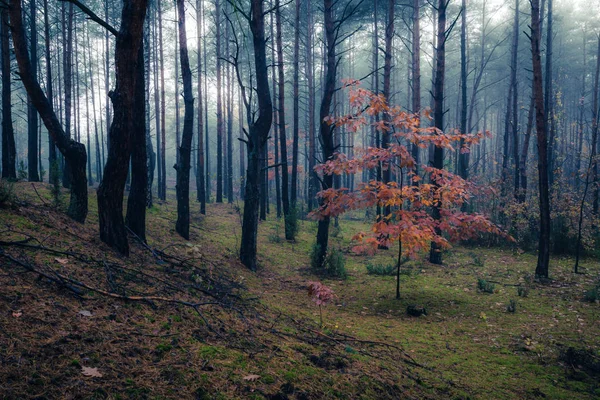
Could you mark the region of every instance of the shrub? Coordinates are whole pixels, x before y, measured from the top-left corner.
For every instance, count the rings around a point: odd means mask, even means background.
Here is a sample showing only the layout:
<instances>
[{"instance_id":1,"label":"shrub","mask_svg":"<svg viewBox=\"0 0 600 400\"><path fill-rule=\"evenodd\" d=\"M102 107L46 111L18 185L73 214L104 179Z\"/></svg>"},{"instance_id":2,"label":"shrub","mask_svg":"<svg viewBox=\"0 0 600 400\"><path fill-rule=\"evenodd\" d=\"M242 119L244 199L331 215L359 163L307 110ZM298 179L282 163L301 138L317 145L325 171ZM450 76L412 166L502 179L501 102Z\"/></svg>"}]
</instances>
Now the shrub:
<instances>
[{"instance_id":1,"label":"shrub","mask_svg":"<svg viewBox=\"0 0 600 400\"><path fill-rule=\"evenodd\" d=\"M589 302L595 302L600 301L600 288L597 286L587 291L586 292L584 296L584 301Z\"/></svg>"},{"instance_id":2,"label":"shrub","mask_svg":"<svg viewBox=\"0 0 600 400\"><path fill-rule=\"evenodd\" d=\"M392 264L374 264L369 262L366 266L367 272L369 275L386 276L394 276L396 273L396 266Z\"/></svg>"},{"instance_id":3,"label":"shrub","mask_svg":"<svg viewBox=\"0 0 600 400\"><path fill-rule=\"evenodd\" d=\"M280 243L283 241L280 236L279 231L279 227L277 224L273 229L271 233L269 234L268 239L270 243Z\"/></svg>"},{"instance_id":4,"label":"shrub","mask_svg":"<svg viewBox=\"0 0 600 400\"><path fill-rule=\"evenodd\" d=\"M0 208L7 208L11 206L15 201L14 188L14 184L8 180L0 179Z\"/></svg>"},{"instance_id":5,"label":"shrub","mask_svg":"<svg viewBox=\"0 0 600 400\"><path fill-rule=\"evenodd\" d=\"M319 265L320 263L318 257L320 250L320 245L316 243L313 246L311 254L311 267L315 273L329 277L346 279L347 275L343 253L338 249L330 247L325 257L323 264Z\"/></svg>"},{"instance_id":6,"label":"shrub","mask_svg":"<svg viewBox=\"0 0 600 400\"><path fill-rule=\"evenodd\" d=\"M519 297L528 297L530 289L526 286L521 286L517 288L517 293Z\"/></svg>"},{"instance_id":7,"label":"shrub","mask_svg":"<svg viewBox=\"0 0 600 400\"><path fill-rule=\"evenodd\" d=\"M507 312L511 313L515 313L516 311L516 303L515 301L511 299L509 302L509 304L507 306Z\"/></svg>"},{"instance_id":8,"label":"shrub","mask_svg":"<svg viewBox=\"0 0 600 400\"><path fill-rule=\"evenodd\" d=\"M17 176L18 180L27 180L28 176L28 174L26 166L23 160L20 160L19 165L17 172Z\"/></svg>"},{"instance_id":9,"label":"shrub","mask_svg":"<svg viewBox=\"0 0 600 400\"><path fill-rule=\"evenodd\" d=\"M479 280L478 278L478 287L479 291L486 293L494 293L495 289L495 284L488 282L485 280L480 278Z\"/></svg>"},{"instance_id":10,"label":"shrub","mask_svg":"<svg viewBox=\"0 0 600 400\"><path fill-rule=\"evenodd\" d=\"M474 252L470 252L469 254L472 258L473 262L472 261L473 265L474 265L478 267L484 267L484 260L482 256Z\"/></svg>"},{"instance_id":11,"label":"shrub","mask_svg":"<svg viewBox=\"0 0 600 400\"><path fill-rule=\"evenodd\" d=\"M61 189L59 176L60 170L58 160L55 160L50 167L50 182L52 185L51 193L52 193L55 208L56 207L60 207L62 203L61 193Z\"/></svg>"},{"instance_id":12,"label":"shrub","mask_svg":"<svg viewBox=\"0 0 600 400\"><path fill-rule=\"evenodd\" d=\"M286 219L285 217L285 231L291 233L292 240L294 240L298 232L298 225L299 215L298 208L296 207L291 207L288 215Z\"/></svg>"}]
</instances>

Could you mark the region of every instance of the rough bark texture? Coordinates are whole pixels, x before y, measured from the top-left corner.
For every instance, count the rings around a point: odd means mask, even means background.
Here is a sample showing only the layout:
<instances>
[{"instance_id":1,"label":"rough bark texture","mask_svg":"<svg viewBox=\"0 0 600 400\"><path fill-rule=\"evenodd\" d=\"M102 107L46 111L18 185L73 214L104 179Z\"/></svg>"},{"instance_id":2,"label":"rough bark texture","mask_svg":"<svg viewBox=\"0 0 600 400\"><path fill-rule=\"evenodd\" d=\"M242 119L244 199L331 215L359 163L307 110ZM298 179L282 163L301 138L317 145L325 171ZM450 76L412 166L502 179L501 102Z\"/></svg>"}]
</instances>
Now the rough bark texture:
<instances>
[{"instance_id":1,"label":"rough bark texture","mask_svg":"<svg viewBox=\"0 0 600 400\"><path fill-rule=\"evenodd\" d=\"M190 220L189 211L189 187L191 156L191 150L193 135L194 111L194 100L192 92L192 80L187 45L187 40L185 20L185 11L184 0L177 0L177 7L179 19L179 48L181 69L184 91L184 106L185 112L181 144L179 148L179 161L175 167L177 174L177 183L176 187L177 197L177 210L178 216L176 224L176 230L184 239L189 239L189 224Z\"/></svg>"},{"instance_id":2,"label":"rough bark texture","mask_svg":"<svg viewBox=\"0 0 600 400\"><path fill-rule=\"evenodd\" d=\"M32 100L28 96L27 109L28 143L28 180L32 182L36 182L40 180L39 176L38 155L38 118L37 111ZM30 32L29 38L30 44L31 72L34 77L37 77L37 43L36 12L36 0L29 0Z\"/></svg>"},{"instance_id":3,"label":"rough bark texture","mask_svg":"<svg viewBox=\"0 0 600 400\"><path fill-rule=\"evenodd\" d=\"M1 57L2 81L2 178L4 178L16 180L16 149L12 119L12 107L10 69L11 68L10 55L10 41L8 17L8 10L3 7L0 11L1 22L0 20Z\"/></svg>"},{"instance_id":4,"label":"rough bark texture","mask_svg":"<svg viewBox=\"0 0 600 400\"><path fill-rule=\"evenodd\" d=\"M290 216L289 182L286 129L285 112L285 84L284 69L283 52L282 33L281 10L280 0L276 0L276 23L277 31L276 35L277 49L278 93L278 114L281 173L281 197L285 222L285 236L286 240L294 240L294 235L293 228L289 220Z\"/></svg>"},{"instance_id":5,"label":"rough bark texture","mask_svg":"<svg viewBox=\"0 0 600 400\"><path fill-rule=\"evenodd\" d=\"M300 37L300 0L296 0L295 5L294 45L293 66L293 133L292 156L292 170L290 194L290 199L291 207L295 209L297 200L298 178L298 161L299 139L299 59Z\"/></svg>"},{"instance_id":6,"label":"rough bark texture","mask_svg":"<svg viewBox=\"0 0 600 400\"><path fill-rule=\"evenodd\" d=\"M196 0L196 7L197 31L197 42L198 54L197 59L198 81L198 117L197 130L198 134L197 147L197 160L198 170L196 175L197 199L200 203L200 211L202 214L206 214L206 200L205 177L205 171L204 164L205 164L203 132L203 106L202 75L202 58L200 54L202 47L202 26L203 20L201 0Z\"/></svg>"},{"instance_id":7,"label":"rough bark texture","mask_svg":"<svg viewBox=\"0 0 600 400\"><path fill-rule=\"evenodd\" d=\"M68 216L81 223L85 222L88 209L86 163L87 156L85 146L70 139L63 129L48 100L32 72L30 60L27 50L27 42L25 36L22 18L21 0L10 0L9 5L10 25L12 32L13 42L21 79L26 90L37 111L40 115L46 127L66 161L71 165L72 181L70 202Z\"/></svg>"},{"instance_id":8,"label":"rough bark texture","mask_svg":"<svg viewBox=\"0 0 600 400\"><path fill-rule=\"evenodd\" d=\"M146 221L146 209L148 189L148 163L146 136L146 110L145 87L144 58L144 46L140 45L138 50L137 73L135 84L133 111L135 118L133 122L133 130L131 133L131 183L127 205L126 224L129 229L141 239L145 241Z\"/></svg>"},{"instance_id":9,"label":"rough bark texture","mask_svg":"<svg viewBox=\"0 0 600 400\"><path fill-rule=\"evenodd\" d=\"M330 126L326 119L330 113L333 96L335 89L336 72L337 67L335 25L333 14L334 0L324 0L324 23L326 43L326 62L327 70L324 84L322 101L321 101L319 117L319 128L323 162L329 161L333 159L334 152L333 131L335 126ZM316 259L317 267L323 266L325 261L328 250L328 245L330 218L331 217L327 216L319 220L316 241L318 248ZM323 190L325 190L333 187L333 176L328 174L322 177L321 186ZM322 199L319 204L322 206Z\"/></svg>"},{"instance_id":10,"label":"rough bark texture","mask_svg":"<svg viewBox=\"0 0 600 400\"><path fill-rule=\"evenodd\" d=\"M102 181L98 189L98 209L101 240L125 255L129 255L129 248L123 216L123 196L131 152L132 132L136 131L136 83L138 79L139 49L142 45L143 26L147 5L147 0L124 0L122 9L120 30L117 35L115 53L115 72L116 88L110 94L114 112L114 116L109 134L110 144Z\"/></svg>"},{"instance_id":11,"label":"rough bark texture","mask_svg":"<svg viewBox=\"0 0 600 400\"><path fill-rule=\"evenodd\" d=\"M248 163L245 190L245 197L240 254L240 260L244 265L252 270L256 270L257 235L259 206L260 200L260 182L263 151L264 146L267 140L272 121L272 103L270 95L265 46L263 4L263 0L252 0L251 5L250 27L252 32L253 44L258 107L258 118L249 124L249 135L247 145Z\"/></svg>"},{"instance_id":12,"label":"rough bark texture","mask_svg":"<svg viewBox=\"0 0 600 400\"><path fill-rule=\"evenodd\" d=\"M413 0L412 31L412 112L420 114L421 108L421 92L420 85L421 81L420 62L420 0ZM414 171L416 175L420 174L418 169L420 154L419 147L417 144L413 144L411 150L412 156L416 162L415 170ZM417 185L418 181L413 183Z\"/></svg>"},{"instance_id":13,"label":"rough bark texture","mask_svg":"<svg viewBox=\"0 0 600 400\"><path fill-rule=\"evenodd\" d=\"M438 0L437 13L437 36L436 61L433 98L434 104L433 110L435 127L441 132L444 128L444 91L445 69L445 47L447 35L446 28L446 12L449 0ZM444 157L444 153L443 148L435 146L433 153L432 167L439 169L443 169ZM442 251L436 243L432 242L430 252L430 262L434 264L442 264ZM440 205L437 204L432 207L432 217L436 220L440 220ZM441 234L438 227L437 235Z\"/></svg>"},{"instance_id":14,"label":"rough bark texture","mask_svg":"<svg viewBox=\"0 0 600 400\"><path fill-rule=\"evenodd\" d=\"M67 136L71 138L71 124L72 90L72 55L73 41L72 37L74 12L72 4L69 4L66 25L63 24L63 28L65 28L67 32L63 32L63 37L66 43L64 43L63 64L64 94L64 108L65 124L64 128ZM65 162L62 179L64 188L70 188L72 177L70 161L65 158Z\"/></svg>"},{"instance_id":15,"label":"rough bark texture","mask_svg":"<svg viewBox=\"0 0 600 400\"><path fill-rule=\"evenodd\" d=\"M543 89L542 84L542 67L540 53L540 41L541 37L540 26L540 13L539 0L531 0L531 36L533 75L533 93L535 104L536 113L535 115L537 136L538 154L539 193L540 199L539 203L540 209L540 231L538 253L538 260L535 275L544 279L548 277L550 246L550 214L549 193L547 136Z\"/></svg>"},{"instance_id":16,"label":"rough bark texture","mask_svg":"<svg viewBox=\"0 0 600 400\"><path fill-rule=\"evenodd\" d=\"M222 83L221 58L221 30L220 21L221 15L220 4L220 0L215 0L215 8L216 42L216 71L217 93L217 109L216 113L217 123L217 176L216 199L217 203L223 203L223 135L222 90L223 92Z\"/></svg>"},{"instance_id":17,"label":"rough bark texture","mask_svg":"<svg viewBox=\"0 0 600 400\"><path fill-rule=\"evenodd\" d=\"M461 21L461 46L460 50L461 56L461 70L460 74L461 80L461 97L460 120L460 131L464 134L470 133L467 124L467 53L467 7L466 0L462 0ZM469 175L469 153L464 153L459 150L459 166L458 173L463 179L467 179ZM464 144L464 140L460 140L460 148L462 148Z\"/></svg>"}]
</instances>

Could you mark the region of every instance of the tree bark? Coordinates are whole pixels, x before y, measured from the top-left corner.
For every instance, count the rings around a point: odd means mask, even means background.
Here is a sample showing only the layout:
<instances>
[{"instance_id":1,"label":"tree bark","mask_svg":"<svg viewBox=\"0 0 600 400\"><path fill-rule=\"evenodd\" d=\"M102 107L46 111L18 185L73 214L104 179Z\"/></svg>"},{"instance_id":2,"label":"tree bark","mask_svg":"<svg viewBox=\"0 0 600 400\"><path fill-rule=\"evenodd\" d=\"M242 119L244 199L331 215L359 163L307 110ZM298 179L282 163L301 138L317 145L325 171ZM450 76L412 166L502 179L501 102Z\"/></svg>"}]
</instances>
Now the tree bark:
<instances>
[{"instance_id":1,"label":"tree bark","mask_svg":"<svg viewBox=\"0 0 600 400\"><path fill-rule=\"evenodd\" d=\"M542 69L540 53L540 43L541 39L540 24L540 15L539 0L531 0L531 36L533 75L533 95L535 100L536 116L536 124L538 151L538 158L540 222L540 232L538 254L538 260L535 275L541 278L548 278L550 247L550 214L549 191L548 168L548 150L546 122L544 103L544 96L542 84Z\"/></svg>"},{"instance_id":2,"label":"tree bark","mask_svg":"<svg viewBox=\"0 0 600 400\"><path fill-rule=\"evenodd\" d=\"M137 86L140 58L139 50L142 45L143 28L147 4L147 0L124 0L121 16L121 26L116 38L115 59L115 90L109 94L113 105L114 115L109 135L110 143L106 165L104 170L103 179L98 189L98 209L101 240L125 255L129 255L129 248L123 215L123 197L131 153L132 136L137 139L139 129L136 125L136 120L143 119L136 115Z\"/></svg>"},{"instance_id":3,"label":"tree bark","mask_svg":"<svg viewBox=\"0 0 600 400\"><path fill-rule=\"evenodd\" d=\"M148 190L148 162L146 128L146 100L145 95L144 46L142 41L139 47L138 53L134 92L133 113L134 118L133 123L133 129L131 132L131 183L127 205L127 210L125 222L128 228L140 239L146 241L146 210Z\"/></svg>"},{"instance_id":4,"label":"tree bark","mask_svg":"<svg viewBox=\"0 0 600 400\"><path fill-rule=\"evenodd\" d=\"M31 182L36 182L40 180L39 174L38 155L38 117L36 109L31 99L28 97L27 106L28 145L28 180ZM30 30L30 51L32 74L37 79L38 72L37 69L37 47L36 8L36 0L29 0Z\"/></svg>"},{"instance_id":5,"label":"tree bark","mask_svg":"<svg viewBox=\"0 0 600 400\"><path fill-rule=\"evenodd\" d=\"M290 193L290 204L293 209L296 209L298 182L298 161L299 139L299 62L300 40L300 0L295 0L295 7L294 42L293 69L293 133L292 156L292 171Z\"/></svg>"},{"instance_id":6,"label":"tree bark","mask_svg":"<svg viewBox=\"0 0 600 400\"><path fill-rule=\"evenodd\" d=\"M200 203L200 211L202 214L206 214L206 199L205 176L205 170L204 166L205 162L204 152L203 127L204 117L203 113L202 68L202 59L201 55L203 31L202 33L203 16L201 0L196 0L197 37L197 46L198 52L197 59L198 81L198 117L197 130L198 134L197 147L197 157L198 171L196 175L197 199Z\"/></svg>"},{"instance_id":7,"label":"tree bark","mask_svg":"<svg viewBox=\"0 0 600 400\"><path fill-rule=\"evenodd\" d=\"M412 112L420 115L421 109L421 91L420 50L420 0L413 0L412 31ZM413 144L411 148L412 156L416 163L415 165L414 172L417 176L420 173L418 168L420 156L420 150L418 144ZM418 186L418 181L413 183Z\"/></svg>"},{"instance_id":8,"label":"tree bark","mask_svg":"<svg viewBox=\"0 0 600 400\"><path fill-rule=\"evenodd\" d=\"M62 127L52 108L52 106L43 92L32 71L31 60L27 51L27 44L23 26L21 0L10 0L9 5L10 22L16 59L18 64L20 76L24 86L36 109L40 115L46 127L66 161L71 165L72 178L71 193L68 215L77 222L85 222L88 209L86 165L86 153L85 146L70 139Z\"/></svg>"},{"instance_id":9,"label":"tree bark","mask_svg":"<svg viewBox=\"0 0 600 400\"><path fill-rule=\"evenodd\" d=\"M446 28L446 13L449 0L438 0L437 13L437 34L436 63L433 98L434 102L434 123L436 128L440 131L444 131L444 91L445 69L445 47L447 35ZM432 167L439 169L443 169L444 157L443 147L435 146L433 153ZM432 264L442 264L442 253L440 247L432 241L431 246L429 259ZM440 220L440 204L435 204L432 208L432 218L436 220ZM436 228L437 234L441 234L440 228ZM434 182L434 186L439 187L439 184Z\"/></svg>"},{"instance_id":10,"label":"tree bark","mask_svg":"<svg viewBox=\"0 0 600 400\"><path fill-rule=\"evenodd\" d=\"M270 94L265 44L263 4L263 0L251 0L251 6L250 25L253 41L256 87L256 93L258 105L258 118L250 123L247 145L248 163L245 190L245 198L240 251L240 261L251 270L256 270L257 266L256 258L257 242L258 215L260 199L261 170L264 146L267 140L272 121L272 103ZM251 115L249 105L247 105L248 115Z\"/></svg>"},{"instance_id":11,"label":"tree bark","mask_svg":"<svg viewBox=\"0 0 600 400\"><path fill-rule=\"evenodd\" d=\"M335 126L328 123L326 119L330 114L335 86L337 68L336 43L336 24L333 14L334 0L324 0L324 21L326 53L326 75L323 90L323 95L320 107L319 120L319 130L323 161L326 162L332 160L335 151L333 137ZM323 267L328 250L328 245L330 218L328 215L319 220L316 240L317 246L316 263L316 267ZM327 174L322 177L321 183L322 191L333 187L333 175ZM320 206L324 205L322 197L319 201Z\"/></svg>"},{"instance_id":12,"label":"tree bark","mask_svg":"<svg viewBox=\"0 0 600 400\"><path fill-rule=\"evenodd\" d=\"M2 85L2 178L16 180L16 148L13 125L12 121L11 74L10 38L9 31L8 12L6 8L2 8L0 11L1 22L0 20L1 51Z\"/></svg>"},{"instance_id":13,"label":"tree bark","mask_svg":"<svg viewBox=\"0 0 600 400\"><path fill-rule=\"evenodd\" d=\"M179 46L181 70L184 90L184 121L181 144L179 150L179 161L175 167L177 174L177 208L178 216L176 224L176 230L181 236L187 240L189 239L189 224L190 220L189 211L189 182L191 150L193 135L194 111L194 100L192 92L192 75L189 62L185 17L185 11L184 0L177 0L177 5L179 20Z\"/></svg>"},{"instance_id":14,"label":"tree bark","mask_svg":"<svg viewBox=\"0 0 600 400\"><path fill-rule=\"evenodd\" d=\"M62 24L66 31L63 31L63 37L66 42L64 45L63 60L64 97L65 132L69 138L71 135L72 90L72 67L73 33L73 20L74 14L73 9L73 5L69 4L66 25ZM65 164L63 170L63 175L62 179L63 183L63 187L70 189L72 178L70 161L65 158Z\"/></svg>"},{"instance_id":15,"label":"tree bark","mask_svg":"<svg viewBox=\"0 0 600 400\"><path fill-rule=\"evenodd\" d=\"M466 0L462 0L461 17L461 46L460 50L461 58L461 69L460 73L461 85L461 97L460 120L460 130L462 134L466 134L470 133L467 124L467 51L467 7ZM464 145L464 140L461 138L459 153L459 162L458 175L464 179L468 179L469 175L469 153L461 151Z\"/></svg>"},{"instance_id":16,"label":"tree bark","mask_svg":"<svg viewBox=\"0 0 600 400\"><path fill-rule=\"evenodd\" d=\"M216 116L217 120L217 182L216 203L223 203L223 121L222 90L223 92L222 83L221 56L221 28L220 24L221 14L221 9L220 0L215 0L215 8L216 44L216 70L217 92L217 112Z\"/></svg>"},{"instance_id":17,"label":"tree bark","mask_svg":"<svg viewBox=\"0 0 600 400\"><path fill-rule=\"evenodd\" d=\"M162 175L161 180L161 186L159 189L159 198L164 201L166 201L166 193L167 189L166 180L166 104L165 89L164 66L164 46L163 39L162 16L162 0L157 0L158 22L159 36L158 34L160 61L159 65L160 73L160 85L161 103L160 107L161 127L160 131L161 137L161 154L160 158L161 166L160 171Z\"/></svg>"},{"instance_id":18,"label":"tree bark","mask_svg":"<svg viewBox=\"0 0 600 400\"><path fill-rule=\"evenodd\" d=\"M278 105L279 141L280 146L281 178L281 195L285 224L285 236L286 240L294 240L294 234L290 219L289 180L286 131L285 110L285 83L283 53L282 35L281 8L280 0L276 0L276 22L277 34L276 32L277 52L278 90L279 100Z\"/></svg>"}]
</instances>

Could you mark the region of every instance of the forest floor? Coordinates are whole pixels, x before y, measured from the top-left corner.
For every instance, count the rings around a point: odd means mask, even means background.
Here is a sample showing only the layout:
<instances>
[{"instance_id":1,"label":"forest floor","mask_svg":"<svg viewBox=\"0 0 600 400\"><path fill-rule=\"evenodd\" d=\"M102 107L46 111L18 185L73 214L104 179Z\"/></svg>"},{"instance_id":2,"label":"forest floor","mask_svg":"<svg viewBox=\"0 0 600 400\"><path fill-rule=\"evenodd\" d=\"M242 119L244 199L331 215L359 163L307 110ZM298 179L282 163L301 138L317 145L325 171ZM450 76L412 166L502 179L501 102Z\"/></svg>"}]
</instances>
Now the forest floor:
<instances>
[{"instance_id":1,"label":"forest floor","mask_svg":"<svg viewBox=\"0 0 600 400\"><path fill-rule=\"evenodd\" d=\"M193 202L191 237L189 243L174 233L176 206L172 192L168 202L156 205L148 211L147 248L130 236L131 254L127 259L116 254L99 241L95 192L90 189L90 213L85 226L73 222L53 207L49 185L17 183L13 205L0 209L0 398L5 399L321 399L467 398L476 399L596 399L600 397L600 304L582 301L586 292L599 282L598 260L584 259L583 274L572 274L572 258L552 258L550 283L541 284L531 281L537 257L517 250L477 247L457 247L444 254L444 266L434 266L422 260L407 262L401 273L401 300L395 300L395 277L367 274L367 263L394 264L395 248L371 257L350 254L352 235L369 227L360 219L340 221L340 229L332 229L332 244L345 252L348 280L323 280L338 295L333 304L323 307L323 327L319 321L319 309L307 295L307 282L319 279L310 272L309 259L317 224L302 220L296 243L283 240L283 221L271 217L259 227L259 270L253 274L236 261L240 235L240 204L210 204L204 217ZM428 315L413 317L405 313L409 304L425 307ZM478 278L496 286L487 293L478 290ZM516 303L515 313L506 311L511 299Z\"/></svg>"}]
</instances>

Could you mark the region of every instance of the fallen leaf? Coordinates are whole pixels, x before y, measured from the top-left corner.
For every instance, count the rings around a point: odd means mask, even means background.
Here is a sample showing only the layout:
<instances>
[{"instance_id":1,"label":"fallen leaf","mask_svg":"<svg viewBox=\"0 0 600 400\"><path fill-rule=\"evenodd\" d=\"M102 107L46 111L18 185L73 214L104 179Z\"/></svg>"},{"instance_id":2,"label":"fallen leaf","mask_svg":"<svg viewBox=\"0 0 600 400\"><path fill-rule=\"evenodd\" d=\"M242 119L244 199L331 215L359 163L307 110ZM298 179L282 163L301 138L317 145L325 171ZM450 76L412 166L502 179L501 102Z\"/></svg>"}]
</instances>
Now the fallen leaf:
<instances>
[{"instance_id":1,"label":"fallen leaf","mask_svg":"<svg viewBox=\"0 0 600 400\"><path fill-rule=\"evenodd\" d=\"M90 311L86 310L82 310L78 312L79 314L83 316L90 317L92 316L92 313Z\"/></svg>"},{"instance_id":2,"label":"fallen leaf","mask_svg":"<svg viewBox=\"0 0 600 400\"><path fill-rule=\"evenodd\" d=\"M23 311L20 310L12 312L12 316L16 318L18 318L22 316L22 312Z\"/></svg>"},{"instance_id":3,"label":"fallen leaf","mask_svg":"<svg viewBox=\"0 0 600 400\"><path fill-rule=\"evenodd\" d=\"M85 367L82 367L82 374L85 376L93 377L97 377L99 378L104 376L98 371L98 368L87 367L83 366Z\"/></svg>"},{"instance_id":4,"label":"fallen leaf","mask_svg":"<svg viewBox=\"0 0 600 400\"><path fill-rule=\"evenodd\" d=\"M69 264L68 263L68 259L62 258L55 258L55 261L63 265Z\"/></svg>"},{"instance_id":5,"label":"fallen leaf","mask_svg":"<svg viewBox=\"0 0 600 400\"><path fill-rule=\"evenodd\" d=\"M251 374L246 376L245 376L242 378L246 381L252 382L256 381L261 378L260 377L259 375Z\"/></svg>"}]
</instances>

